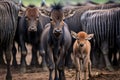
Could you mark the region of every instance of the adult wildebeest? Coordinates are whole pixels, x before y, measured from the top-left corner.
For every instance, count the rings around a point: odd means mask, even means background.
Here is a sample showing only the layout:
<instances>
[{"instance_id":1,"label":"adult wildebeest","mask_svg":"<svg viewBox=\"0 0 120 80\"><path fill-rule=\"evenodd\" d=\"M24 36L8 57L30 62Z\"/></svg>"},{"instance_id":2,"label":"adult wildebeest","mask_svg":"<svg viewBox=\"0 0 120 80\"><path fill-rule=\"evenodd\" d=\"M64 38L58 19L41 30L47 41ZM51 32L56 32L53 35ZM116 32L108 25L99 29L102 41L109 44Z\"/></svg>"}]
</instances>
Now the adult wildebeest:
<instances>
[{"instance_id":1,"label":"adult wildebeest","mask_svg":"<svg viewBox=\"0 0 120 80\"><path fill-rule=\"evenodd\" d=\"M47 7L46 2L45 0L42 0L41 5L41 7Z\"/></svg>"},{"instance_id":2,"label":"adult wildebeest","mask_svg":"<svg viewBox=\"0 0 120 80\"><path fill-rule=\"evenodd\" d=\"M108 55L109 49L111 49L115 47L116 47L116 41L117 37L120 33L120 23L119 25L120 21L120 8L112 8L114 9L100 10L91 10L87 11L83 14L81 18L83 29L85 31L88 33L94 33L95 45L103 54L105 61L105 63L108 69L111 70L112 70L110 60L109 62Z\"/></svg>"},{"instance_id":3,"label":"adult wildebeest","mask_svg":"<svg viewBox=\"0 0 120 80\"><path fill-rule=\"evenodd\" d=\"M43 25L45 25L45 21L44 20L44 24L41 19L42 19L42 17L39 11L39 8L33 5L29 5L25 10L26 11L21 12L23 13L19 20L18 26L16 34L17 38L16 39L21 49L21 66L22 66L21 68L22 72L25 72L26 68L25 69L26 64L26 60L25 59L27 52L26 46L25 43L30 44L31 44L32 48L32 56L31 65L35 66L39 65L38 59L37 52L40 48L40 40L41 34L43 30ZM42 58L42 67L45 67L46 63L45 62L45 58L44 54L41 54Z\"/></svg>"},{"instance_id":4,"label":"adult wildebeest","mask_svg":"<svg viewBox=\"0 0 120 80\"><path fill-rule=\"evenodd\" d=\"M0 57L0 65L5 65L5 63L3 57L3 50L0 50L1 51L0 54L1 52ZM21 1L22 0L10 0L13 1L15 4L22 5L17 3L21 3ZM5 0L0 0L3 1L7 1Z\"/></svg>"},{"instance_id":5,"label":"adult wildebeest","mask_svg":"<svg viewBox=\"0 0 120 80\"><path fill-rule=\"evenodd\" d=\"M81 76L80 77L82 70L84 73L84 80L87 80L87 71L89 74L89 79L91 76L91 62L90 57L91 45L89 41L87 40L91 40L89 39L93 38L94 34L88 34L86 33L87 32L81 31L77 33L76 33L72 31L71 32L72 37L76 39L75 43L74 41L73 49L73 53L76 67L76 79L74 80L81 80L82 79Z\"/></svg>"},{"instance_id":6,"label":"adult wildebeest","mask_svg":"<svg viewBox=\"0 0 120 80\"><path fill-rule=\"evenodd\" d=\"M19 6L16 4L11 0L7 1L9 0L1 0L0 3L0 19L1 17L0 24L0 50L5 53L5 56L7 64L7 71L6 80L12 80L12 78L10 68L11 54L12 50L12 46L15 33L17 25L18 11L19 13L20 6Z\"/></svg>"},{"instance_id":7,"label":"adult wildebeest","mask_svg":"<svg viewBox=\"0 0 120 80\"><path fill-rule=\"evenodd\" d=\"M102 9L103 10L103 9L110 9L110 8L120 7L120 4L101 4L101 5L96 5L96 6L79 6L78 9L76 8L76 11L75 14L72 17L65 19L65 21L68 25L71 31L72 30L76 32L82 31L82 25L81 24L83 24L81 23L81 16L85 11L87 11L87 10L101 10ZM96 65L95 62L93 62L94 65ZM98 50L95 48L95 50ZM92 49L93 52L93 49ZM95 54L97 54L95 53ZM73 44L73 43L72 44ZM93 54L93 53L92 53ZM94 61L94 60L93 60Z\"/></svg>"},{"instance_id":8,"label":"adult wildebeest","mask_svg":"<svg viewBox=\"0 0 120 80\"><path fill-rule=\"evenodd\" d=\"M65 19L65 21L68 25L71 31L72 30L76 32L78 32L82 30L81 20L81 16L85 11L90 10L102 10L100 9L104 10L102 9L108 9L113 8L120 7L120 6L119 2L117 5L117 3L115 4L104 4L93 6L83 6L75 7L76 9L76 11L74 15L72 17ZM74 8L74 7L73 7L73 8Z\"/></svg>"},{"instance_id":9,"label":"adult wildebeest","mask_svg":"<svg viewBox=\"0 0 120 80\"><path fill-rule=\"evenodd\" d=\"M116 3L118 2L112 1L111 0L106 2L104 3L106 4Z\"/></svg>"},{"instance_id":10,"label":"adult wildebeest","mask_svg":"<svg viewBox=\"0 0 120 80\"><path fill-rule=\"evenodd\" d=\"M43 32L41 36L41 49L42 47L41 51L40 49L41 53L45 53L46 57L46 61L49 69L49 80L53 80L52 77L53 70L55 69L55 80L65 80L64 68L65 60L66 55L69 48L71 44L71 37L68 26L67 25L63 20L68 17L72 16L74 14L74 10L72 9L62 9L62 6L60 4L56 4L52 6L52 10L50 11L45 10L41 10L41 14L42 13L45 15L49 16L51 19L50 23L46 24L46 27ZM58 71L59 73L59 79L58 76Z\"/></svg>"},{"instance_id":11,"label":"adult wildebeest","mask_svg":"<svg viewBox=\"0 0 120 80\"><path fill-rule=\"evenodd\" d=\"M87 1L82 5L85 6L95 6L100 4L92 1Z\"/></svg>"}]
</instances>

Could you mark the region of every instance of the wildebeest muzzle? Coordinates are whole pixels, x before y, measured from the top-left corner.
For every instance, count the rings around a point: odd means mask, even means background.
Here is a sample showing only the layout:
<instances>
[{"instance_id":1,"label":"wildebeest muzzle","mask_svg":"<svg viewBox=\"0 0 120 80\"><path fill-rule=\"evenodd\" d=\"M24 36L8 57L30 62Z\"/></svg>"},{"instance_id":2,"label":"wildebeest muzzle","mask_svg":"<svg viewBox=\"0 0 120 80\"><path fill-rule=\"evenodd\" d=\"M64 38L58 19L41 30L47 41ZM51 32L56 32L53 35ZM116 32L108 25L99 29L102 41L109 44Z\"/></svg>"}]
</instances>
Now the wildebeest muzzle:
<instances>
[{"instance_id":1,"label":"wildebeest muzzle","mask_svg":"<svg viewBox=\"0 0 120 80\"><path fill-rule=\"evenodd\" d=\"M54 29L54 31L53 32L56 37L59 37L62 33L62 29Z\"/></svg>"},{"instance_id":2,"label":"wildebeest muzzle","mask_svg":"<svg viewBox=\"0 0 120 80\"><path fill-rule=\"evenodd\" d=\"M82 47L85 45L82 43L80 43L79 46Z\"/></svg>"},{"instance_id":3,"label":"wildebeest muzzle","mask_svg":"<svg viewBox=\"0 0 120 80\"><path fill-rule=\"evenodd\" d=\"M37 31L37 28L33 26L30 26L28 29L28 31Z\"/></svg>"}]
</instances>

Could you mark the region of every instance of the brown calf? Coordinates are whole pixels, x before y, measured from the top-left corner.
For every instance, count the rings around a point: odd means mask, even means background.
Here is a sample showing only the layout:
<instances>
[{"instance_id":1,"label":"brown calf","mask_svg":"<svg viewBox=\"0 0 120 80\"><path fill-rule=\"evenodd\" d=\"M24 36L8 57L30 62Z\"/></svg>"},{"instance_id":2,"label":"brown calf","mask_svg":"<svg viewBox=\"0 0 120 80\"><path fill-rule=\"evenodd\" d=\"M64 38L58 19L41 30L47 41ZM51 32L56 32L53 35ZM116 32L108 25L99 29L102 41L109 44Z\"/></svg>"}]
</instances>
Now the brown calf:
<instances>
[{"instance_id":1,"label":"brown calf","mask_svg":"<svg viewBox=\"0 0 120 80\"><path fill-rule=\"evenodd\" d=\"M84 80L87 80L87 70L89 73L89 78L91 75L91 64L90 55L91 45L89 41L87 40L89 40L95 35L91 34L88 34L82 31L78 33L78 34L72 31L71 32L72 37L76 39L76 41L74 43L73 47L73 51L74 59L76 67L76 79L74 80L82 80L80 78L82 77L80 77L82 69L84 72Z\"/></svg>"}]
</instances>

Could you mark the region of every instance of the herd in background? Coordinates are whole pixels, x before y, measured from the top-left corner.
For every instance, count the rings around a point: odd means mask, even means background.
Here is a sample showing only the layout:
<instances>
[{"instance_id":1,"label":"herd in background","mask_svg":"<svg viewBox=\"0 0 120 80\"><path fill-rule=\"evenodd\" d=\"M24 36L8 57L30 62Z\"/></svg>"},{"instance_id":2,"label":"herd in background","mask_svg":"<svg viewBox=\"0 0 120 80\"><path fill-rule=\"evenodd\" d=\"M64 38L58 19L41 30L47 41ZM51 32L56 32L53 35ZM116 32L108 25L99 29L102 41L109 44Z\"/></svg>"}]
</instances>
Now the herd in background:
<instances>
[{"instance_id":1,"label":"herd in background","mask_svg":"<svg viewBox=\"0 0 120 80\"><path fill-rule=\"evenodd\" d=\"M105 68L109 70L110 71L114 71L114 66L120 67L120 12L120 3L110 2L108 2L104 4L100 4L92 2L88 2L84 4L71 5L67 5L63 6L59 3L58 4L54 4L50 7L43 3L41 7L38 7L34 5L31 5L27 6L27 7L20 3L15 3L14 1L10 0L1 0L0 3L0 18L1 16L0 25L0 65L4 65L3 53L5 53L5 56L7 64L7 71L6 80L12 80L12 78L10 68L11 54L13 55L13 59L12 64L14 67L18 66L16 59L17 47L16 49L15 43L17 43L19 48L20 48L21 58L20 64L21 72L26 72L26 59L25 59L28 52L27 50L26 43L31 45L32 47L31 51L32 53L32 57L31 61L30 66L35 67L39 66L40 64L43 69L43 71L47 67L49 70L49 80L53 80L52 76L53 72L54 69L55 71L55 80L66 80L64 71L65 67L65 66L69 68L75 68L76 70L76 79L74 80L79 80L81 79L80 75L82 70L81 69L82 65L85 76L84 74L84 79L87 80L87 76L86 72L88 71L89 73L88 77L91 77L91 67L100 68ZM37 52L39 52L39 55L42 56L42 61L39 65ZM72 55L74 60L72 60L71 55Z\"/></svg>"}]
</instances>

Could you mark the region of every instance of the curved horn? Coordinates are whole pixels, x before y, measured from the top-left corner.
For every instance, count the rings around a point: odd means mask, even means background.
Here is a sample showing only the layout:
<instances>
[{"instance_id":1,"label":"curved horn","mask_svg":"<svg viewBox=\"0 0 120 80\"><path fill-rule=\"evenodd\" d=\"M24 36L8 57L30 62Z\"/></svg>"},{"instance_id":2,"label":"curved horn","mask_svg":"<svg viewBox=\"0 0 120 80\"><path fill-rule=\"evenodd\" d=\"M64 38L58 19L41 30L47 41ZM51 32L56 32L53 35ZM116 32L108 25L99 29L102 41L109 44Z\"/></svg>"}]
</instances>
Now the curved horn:
<instances>
[{"instance_id":1,"label":"curved horn","mask_svg":"<svg viewBox=\"0 0 120 80\"><path fill-rule=\"evenodd\" d=\"M19 0L19 4L22 4L22 0Z\"/></svg>"}]
</instances>

